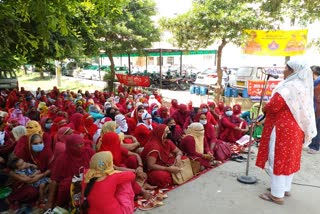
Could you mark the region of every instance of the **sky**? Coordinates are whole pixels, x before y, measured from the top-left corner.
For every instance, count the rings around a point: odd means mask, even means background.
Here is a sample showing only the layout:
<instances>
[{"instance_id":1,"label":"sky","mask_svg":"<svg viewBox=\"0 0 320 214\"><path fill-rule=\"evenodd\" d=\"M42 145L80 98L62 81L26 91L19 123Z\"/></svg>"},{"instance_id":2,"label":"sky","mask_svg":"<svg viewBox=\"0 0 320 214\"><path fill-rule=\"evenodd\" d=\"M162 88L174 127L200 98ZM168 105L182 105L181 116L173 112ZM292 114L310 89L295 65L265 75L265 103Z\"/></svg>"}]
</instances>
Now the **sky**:
<instances>
[{"instance_id":1,"label":"sky","mask_svg":"<svg viewBox=\"0 0 320 214\"><path fill-rule=\"evenodd\" d=\"M192 4L192 0L155 0L159 14L160 17L163 16L169 17L174 15L183 13L190 9Z\"/></svg>"}]
</instances>

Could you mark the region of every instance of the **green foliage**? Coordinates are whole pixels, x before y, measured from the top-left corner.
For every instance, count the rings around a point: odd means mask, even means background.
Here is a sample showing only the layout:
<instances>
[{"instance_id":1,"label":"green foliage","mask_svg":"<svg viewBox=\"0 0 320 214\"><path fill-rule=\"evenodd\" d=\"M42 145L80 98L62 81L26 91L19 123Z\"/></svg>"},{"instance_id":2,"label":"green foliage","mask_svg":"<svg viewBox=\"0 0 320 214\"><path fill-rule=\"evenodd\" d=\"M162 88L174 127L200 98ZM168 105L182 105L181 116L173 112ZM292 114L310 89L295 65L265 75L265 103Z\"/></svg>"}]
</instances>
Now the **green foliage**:
<instances>
[{"instance_id":1,"label":"green foliage","mask_svg":"<svg viewBox=\"0 0 320 214\"><path fill-rule=\"evenodd\" d=\"M150 17L156 14L155 7L155 2L152 0L138 0L134 1L127 1L121 12L119 10L113 17L105 16L92 16L90 21L94 27L90 29L93 37L87 37L88 40L85 43L86 53L98 53L100 49L104 49L111 63L111 79L112 84L108 85L110 91L113 87L113 82L115 78L115 72L114 68L113 55L121 53L129 53L133 51L141 50L150 46L151 48L152 42L159 41L160 34ZM106 10L105 14L107 14Z\"/></svg>"},{"instance_id":2,"label":"green foliage","mask_svg":"<svg viewBox=\"0 0 320 214\"><path fill-rule=\"evenodd\" d=\"M228 43L230 42L239 45L242 43L243 36L242 33L244 29L254 29L271 28L268 18L261 12L257 10L253 10L251 6L245 2L234 0L203 0L199 1L195 1L191 10L186 13L171 19L162 19L160 22L163 28L167 29L172 32L179 47L188 48L203 48L213 44L214 43L224 40Z\"/></svg>"}]
</instances>

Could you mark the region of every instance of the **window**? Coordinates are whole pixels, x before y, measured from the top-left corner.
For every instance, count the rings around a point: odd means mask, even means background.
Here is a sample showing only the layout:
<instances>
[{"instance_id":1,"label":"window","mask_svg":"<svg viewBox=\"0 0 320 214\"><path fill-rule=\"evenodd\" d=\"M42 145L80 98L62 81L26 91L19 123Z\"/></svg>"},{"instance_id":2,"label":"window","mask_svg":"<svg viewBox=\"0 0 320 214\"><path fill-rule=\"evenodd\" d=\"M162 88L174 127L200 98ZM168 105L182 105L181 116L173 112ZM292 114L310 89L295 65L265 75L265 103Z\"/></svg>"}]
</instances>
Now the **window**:
<instances>
[{"instance_id":1,"label":"window","mask_svg":"<svg viewBox=\"0 0 320 214\"><path fill-rule=\"evenodd\" d=\"M160 57L157 57L157 64L159 67L160 63ZM162 63L161 64L163 65L163 57L161 57L161 61Z\"/></svg>"},{"instance_id":2,"label":"window","mask_svg":"<svg viewBox=\"0 0 320 214\"><path fill-rule=\"evenodd\" d=\"M174 57L167 57L167 64L169 64L173 65L174 63Z\"/></svg>"},{"instance_id":3,"label":"window","mask_svg":"<svg viewBox=\"0 0 320 214\"><path fill-rule=\"evenodd\" d=\"M148 57L147 61L148 65L154 65L154 57Z\"/></svg>"}]
</instances>

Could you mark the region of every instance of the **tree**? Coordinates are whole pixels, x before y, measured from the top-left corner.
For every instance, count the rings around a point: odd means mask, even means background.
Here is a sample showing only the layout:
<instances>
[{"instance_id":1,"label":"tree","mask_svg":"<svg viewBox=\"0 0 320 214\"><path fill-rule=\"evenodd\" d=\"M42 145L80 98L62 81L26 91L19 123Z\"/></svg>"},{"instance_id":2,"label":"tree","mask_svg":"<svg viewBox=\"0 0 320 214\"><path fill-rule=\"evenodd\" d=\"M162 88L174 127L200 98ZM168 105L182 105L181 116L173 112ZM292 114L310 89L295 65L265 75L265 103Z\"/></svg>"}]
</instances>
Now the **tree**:
<instances>
[{"instance_id":1,"label":"tree","mask_svg":"<svg viewBox=\"0 0 320 214\"><path fill-rule=\"evenodd\" d=\"M95 7L95 15L100 16L104 15L110 17L116 16L122 12L123 4L129 0L126 0L32 0L2 0L0 3L0 35L1 39L0 44L1 51L0 58L0 69L13 69L21 65L23 58L24 62L35 63L39 68L45 63L47 59L62 59L79 53L82 48L83 38L94 26L87 25L83 16L84 11L88 10L88 5Z\"/></svg>"},{"instance_id":2,"label":"tree","mask_svg":"<svg viewBox=\"0 0 320 214\"><path fill-rule=\"evenodd\" d=\"M172 32L178 46L184 48L196 48L194 49L204 48L215 43L219 44L217 52L217 60L218 82L221 89L222 72L221 65L222 51L226 44L231 43L238 45L242 44L244 37L243 31L246 29L262 29L273 27L269 24L272 20L264 15L263 11L259 10L254 10L252 4L250 4L246 1L234 0L196 0L193 4L192 9L186 13L170 19L163 19L159 22L163 28Z\"/></svg>"},{"instance_id":3,"label":"tree","mask_svg":"<svg viewBox=\"0 0 320 214\"><path fill-rule=\"evenodd\" d=\"M129 53L133 51L138 51L151 46L153 42L158 41L160 34L158 30L151 19L152 16L156 14L154 1L150 0L139 0L135 1L128 1L124 6L122 12L112 17L104 16L93 17L93 23L97 26L92 30L96 41L89 40L92 42L86 42L86 49L98 53L99 49L104 49L111 63L111 72L110 79L108 83L108 88L111 92L113 89L113 84L115 77L114 62L113 58L114 54Z\"/></svg>"}]
</instances>

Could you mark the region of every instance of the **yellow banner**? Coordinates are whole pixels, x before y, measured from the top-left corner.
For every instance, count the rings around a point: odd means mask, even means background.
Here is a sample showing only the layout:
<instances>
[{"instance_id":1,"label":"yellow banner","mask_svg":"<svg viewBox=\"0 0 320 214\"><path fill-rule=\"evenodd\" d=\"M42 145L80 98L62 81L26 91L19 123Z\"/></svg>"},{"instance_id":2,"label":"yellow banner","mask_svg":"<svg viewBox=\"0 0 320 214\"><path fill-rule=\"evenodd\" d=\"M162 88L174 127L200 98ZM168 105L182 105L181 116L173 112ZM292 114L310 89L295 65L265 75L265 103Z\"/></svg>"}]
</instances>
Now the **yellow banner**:
<instances>
[{"instance_id":1,"label":"yellow banner","mask_svg":"<svg viewBox=\"0 0 320 214\"><path fill-rule=\"evenodd\" d=\"M291 56L300 55L304 54L307 44L307 40L308 30L291 30L287 31L281 30L274 31L256 30L245 30L245 33L248 34L248 38L243 48L245 54L257 55L272 56Z\"/></svg>"}]
</instances>

